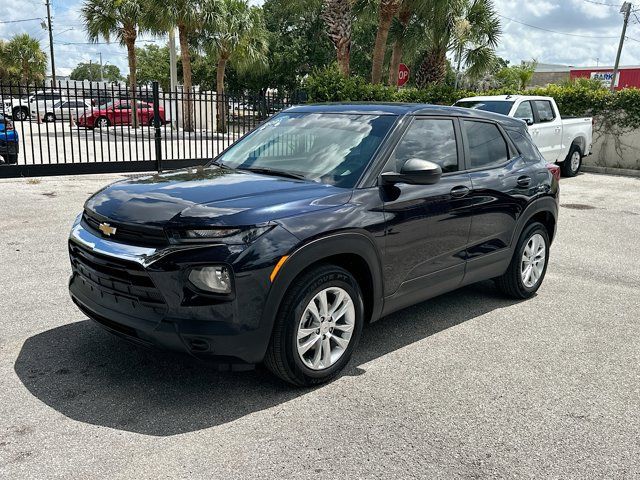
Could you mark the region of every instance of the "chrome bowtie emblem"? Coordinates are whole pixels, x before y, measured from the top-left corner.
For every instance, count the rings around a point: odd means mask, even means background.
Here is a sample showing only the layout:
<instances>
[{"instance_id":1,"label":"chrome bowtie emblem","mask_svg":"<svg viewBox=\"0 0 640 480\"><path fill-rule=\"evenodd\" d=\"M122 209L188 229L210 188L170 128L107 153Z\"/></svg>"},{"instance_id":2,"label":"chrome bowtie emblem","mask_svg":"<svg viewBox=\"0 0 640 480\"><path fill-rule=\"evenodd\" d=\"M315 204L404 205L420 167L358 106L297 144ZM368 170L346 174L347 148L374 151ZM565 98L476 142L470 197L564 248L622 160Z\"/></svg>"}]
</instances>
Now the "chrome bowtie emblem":
<instances>
[{"instance_id":1,"label":"chrome bowtie emblem","mask_svg":"<svg viewBox=\"0 0 640 480\"><path fill-rule=\"evenodd\" d=\"M116 227L112 227L107 223L101 223L99 226L99 230L106 236L116 235L115 234L117 229Z\"/></svg>"}]
</instances>

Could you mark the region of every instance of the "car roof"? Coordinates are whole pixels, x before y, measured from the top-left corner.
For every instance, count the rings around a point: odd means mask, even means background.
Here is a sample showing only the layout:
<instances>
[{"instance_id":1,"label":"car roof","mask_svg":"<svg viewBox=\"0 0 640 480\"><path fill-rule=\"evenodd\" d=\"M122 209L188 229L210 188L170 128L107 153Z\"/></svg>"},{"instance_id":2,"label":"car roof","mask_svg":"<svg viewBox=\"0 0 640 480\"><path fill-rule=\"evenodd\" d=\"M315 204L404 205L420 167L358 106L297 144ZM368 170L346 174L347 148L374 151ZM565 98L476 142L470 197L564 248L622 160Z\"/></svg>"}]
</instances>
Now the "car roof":
<instances>
[{"instance_id":1,"label":"car roof","mask_svg":"<svg viewBox=\"0 0 640 480\"><path fill-rule=\"evenodd\" d=\"M458 100L458 102L465 101L510 101L514 102L520 100L551 100L551 97L542 96L514 95L496 95L494 96L479 96L469 97Z\"/></svg>"},{"instance_id":2,"label":"car roof","mask_svg":"<svg viewBox=\"0 0 640 480\"><path fill-rule=\"evenodd\" d=\"M392 103L370 102L353 102L351 103L336 103L304 104L291 107L282 111L288 113L328 113L361 114L393 115L398 116L414 115L453 116L491 120L501 123L504 127L518 128L527 127L524 121L495 113L459 107L412 103Z\"/></svg>"}]
</instances>

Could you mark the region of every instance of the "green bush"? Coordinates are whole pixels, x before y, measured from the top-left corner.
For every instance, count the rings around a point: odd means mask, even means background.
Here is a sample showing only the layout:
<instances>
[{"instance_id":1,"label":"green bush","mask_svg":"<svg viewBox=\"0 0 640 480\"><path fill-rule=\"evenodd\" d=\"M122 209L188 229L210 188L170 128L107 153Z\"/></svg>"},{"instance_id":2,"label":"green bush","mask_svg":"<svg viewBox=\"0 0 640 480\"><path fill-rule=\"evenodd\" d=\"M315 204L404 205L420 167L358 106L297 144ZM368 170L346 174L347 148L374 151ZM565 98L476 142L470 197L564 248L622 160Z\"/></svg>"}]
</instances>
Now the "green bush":
<instances>
[{"instance_id":1,"label":"green bush","mask_svg":"<svg viewBox=\"0 0 640 480\"><path fill-rule=\"evenodd\" d=\"M441 105L451 105L461 98L478 95L494 95L517 94L548 96L554 97L562 116L597 116L602 123L624 130L640 128L640 90L635 88L622 90L615 93L603 88L596 88L592 82L575 82L532 89L520 92L514 89L504 89L482 92L456 90L447 86L433 86L425 89L409 88L398 89L382 85L373 85L358 76L343 77L335 66L314 71L305 81L305 87L310 101L315 102L371 101L390 102L425 103Z\"/></svg>"}]
</instances>

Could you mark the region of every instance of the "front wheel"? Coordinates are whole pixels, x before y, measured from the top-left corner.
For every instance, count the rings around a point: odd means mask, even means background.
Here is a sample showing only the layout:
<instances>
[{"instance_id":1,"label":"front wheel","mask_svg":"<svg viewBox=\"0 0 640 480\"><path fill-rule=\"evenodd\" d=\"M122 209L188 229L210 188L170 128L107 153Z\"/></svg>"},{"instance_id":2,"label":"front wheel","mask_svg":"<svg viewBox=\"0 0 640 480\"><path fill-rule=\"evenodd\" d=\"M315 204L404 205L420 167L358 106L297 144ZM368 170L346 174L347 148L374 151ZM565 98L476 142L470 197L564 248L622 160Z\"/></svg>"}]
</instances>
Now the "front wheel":
<instances>
[{"instance_id":1,"label":"front wheel","mask_svg":"<svg viewBox=\"0 0 640 480\"><path fill-rule=\"evenodd\" d=\"M549 238L547 230L541 223L535 222L526 227L520 238L510 264L504 275L495 279L497 287L510 297L521 299L529 298L534 295L541 285L546 273L549 256Z\"/></svg>"},{"instance_id":2,"label":"front wheel","mask_svg":"<svg viewBox=\"0 0 640 480\"><path fill-rule=\"evenodd\" d=\"M19 121L23 121L27 119L29 115L28 111L24 108L23 107L21 108L15 108L12 112L12 118L15 120Z\"/></svg>"},{"instance_id":3,"label":"front wheel","mask_svg":"<svg viewBox=\"0 0 640 480\"><path fill-rule=\"evenodd\" d=\"M575 177L579 172L581 167L582 161L582 153L580 147L576 145L573 145L570 150L569 154L565 160L561 165L561 172L564 177Z\"/></svg>"},{"instance_id":4,"label":"front wheel","mask_svg":"<svg viewBox=\"0 0 640 480\"><path fill-rule=\"evenodd\" d=\"M105 117L98 117L100 118L96 119L94 126L97 128L106 128L110 126L110 124L109 120Z\"/></svg>"},{"instance_id":5,"label":"front wheel","mask_svg":"<svg viewBox=\"0 0 640 480\"><path fill-rule=\"evenodd\" d=\"M300 386L310 386L329 381L337 375L349 361L359 340L364 320L364 309L362 297L358 284L352 275L341 267L326 265L314 269L295 280L285 295L275 322L273 332L264 362L268 369L285 381Z\"/></svg>"}]
</instances>

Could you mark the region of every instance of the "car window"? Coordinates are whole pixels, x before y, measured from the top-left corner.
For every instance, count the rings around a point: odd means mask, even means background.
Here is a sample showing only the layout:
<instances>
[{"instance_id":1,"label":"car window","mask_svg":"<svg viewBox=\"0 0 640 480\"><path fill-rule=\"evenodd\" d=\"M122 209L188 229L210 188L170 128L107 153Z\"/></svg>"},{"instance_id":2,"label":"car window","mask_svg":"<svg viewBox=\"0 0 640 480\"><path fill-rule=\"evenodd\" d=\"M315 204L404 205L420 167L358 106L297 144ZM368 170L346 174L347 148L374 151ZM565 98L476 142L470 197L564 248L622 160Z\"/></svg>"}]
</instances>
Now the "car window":
<instances>
[{"instance_id":1,"label":"car window","mask_svg":"<svg viewBox=\"0 0 640 480\"><path fill-rule=\"evenodd\" d=\"M130 109L130 105L127 103L122 103L118 105L118 109L123 110Z\"/></svg>"},{"instance_id":2,"label":"car window","mask_svg":"<svg viewBox=\"0 0 640 480\"><path fill-rule=\"evenodd\" d=\"M453 120L447 119L416 119L410 126L405 134L396 147L392 157L395 162L396 171L400 172L405 162L413 158L430 161L441 166L443 173L459 171L456 137Z\"/></svg>"},{"instance_id":3,"label":"car window","mask_svg":"<svg viewBox=\"0 0 640 480\"><path fill-rule=\"evenodd\" d=\"M514 116L516 118L527 121L529 123L534 123L534 116L532 107L530 101L525 101L520 104L515 113Z\"/></svg>"},{"instance_id":4,"label":"car window","mask_svg":"<svg viewBox=\"0 0 640 480\"><path fill-rule=\"evenodd\" d=\"M519 132L510 130L509 135L514 142L518 150L522 155L527 162L536 162L541 160L542 156L538 149L529 136L527 134L526 136Z\"/></svg>"},{"instance_id":5,"label":"car window","mask_svg":"<svg viewBox=\"0 0 640 480\"><path fill-rule=\"evenodd\" d=\"M498 127L492 123L464 120L463 123L466 133L469 151L469 169L482 168L480 167L488 168L504 164L509 158L509 153L508 146Z\"/></svg>"},{"instance_id":6,"label":"car window","mask_svg":"<svg viewBox=\"0 0 640 480\"><path fill-rule=\"evenodd\" d=\"M552 122L555 118L555 114L552 106L550 101L546 100L534 100L538 114L539 120L541 122Z\"/></svg>"},{"instance_id":7,"label":"car window","mask_svg":"<svg viewBox=\"0 0 640 480\"><path fill-rule=\"evenodd\" d=\"M58 102L53 106L56 107L65 108L69 108L71 105L71 103L67 101L68 102Z\"/></svg>"},{"instance_id":8,"label":"car window","mask_svg":"<svg viewBox=\"0 0 640 480\"><path fill-rule=\"evenodd\" d=\"M508 115L514 103L513 101L480 100L465 100L456 102L455 106L472 109L479 110Z\"/></svg>"}]
</instances>

